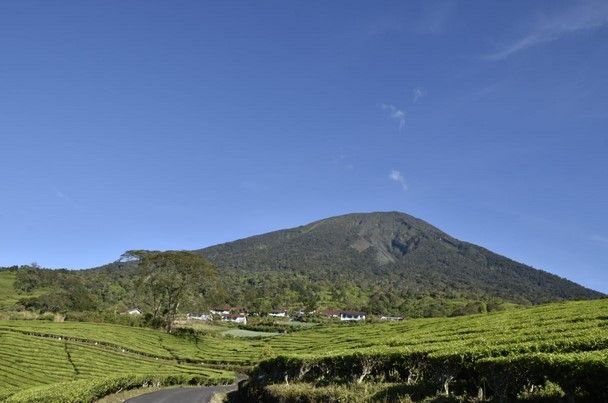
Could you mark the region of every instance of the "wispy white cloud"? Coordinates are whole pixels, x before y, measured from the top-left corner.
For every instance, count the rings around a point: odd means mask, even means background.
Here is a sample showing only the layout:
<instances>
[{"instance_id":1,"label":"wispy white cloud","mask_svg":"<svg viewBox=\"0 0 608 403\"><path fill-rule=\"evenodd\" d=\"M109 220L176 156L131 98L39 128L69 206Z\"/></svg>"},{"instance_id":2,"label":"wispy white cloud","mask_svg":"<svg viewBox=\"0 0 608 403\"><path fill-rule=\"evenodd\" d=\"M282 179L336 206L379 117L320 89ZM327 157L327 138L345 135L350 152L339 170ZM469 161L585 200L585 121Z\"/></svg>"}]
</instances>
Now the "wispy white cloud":
<instances>
[{"instance_id":1,"label":"wispy white cloud","mask_svg":"<svg viewBox=\"0 0 608 403\"><path fill-rule=\"evenodd\" d=\"M54 186L50 186L51 189L56 197L65 201L69 203L73 203L72 202L71 198L64 193L56 187Z\"/></svg>"},{"instance_id":2,"label":"wispy white cloud","mask_svg":"<svg viewBox=\"0 0 608 403\"><path fill-rule=\"evenodd\" d=\"M417 33L424 34L431 34L435 35L442 34L445 30L448 21L456 7L456 2L452 0L443 0L441 1L428 1L422 2L422 6L419 15L416 16L416 20L413 24L414 29Z\"/></svg>"},{"instance_id":3,"label":"wispy white cloud","mask_svg":"<svg viewBox=\"0 0 608 403\"><path fill-rule=\"evenodd\" d=\"M374 20L367 26L366 33L368 37L374 37L411 32L421 35L439 35L444 33L447 27L451 17L456 8L457 4L456 0L435 0L429 1L421 2L419 8L412 13L406 12L398 8L391 11Z\"/></svg>"},{"instance_id":4,"label":"wispy white cloud","mask_svg":"<svg viewBox=\"0 0 608 403\"><path fill-rule=\"evenodd\" d=\"M389 179L397 183L401 186L403 190L407 190L408 188L404 177L399 170L392 170L389 175Z\"/></svg>"},{"instance_id":5,"label":"wispy white cloud","mask_svg":"<svg viewBox=\"0 0 608 403\"><path fill-rule=\"evenodd\" d=\"M392 105L386 104L382 104L381 106L383 110L388 111L390 117L398 122L399 126L399 130L400 132L404 130L405 126L405 120L406 114L404 110L399 109L396 107Z\"/></svg>"},{"instance_id":6,"label":"wispy white cloud","mask_svg":"<svg viewBox=\"0 0 608 403\"><path fill-rule=\"evenodd\" d=\"M415 88L413 91L413 103L416 103L419 99L423 98L427 94L425 90L421 88Z\"/></svg>"},{"instance_id":7,"label":"wispy white cloud","mask_svg":"<svg viewBox=\"0 0 608 403\"><path fill-rule=\"evenodd\" d=\"M350 163L350 159L345 153L341 152L332 159L332 163L345 170L350 171L354 170L355 169L355 165L351 162Z\"/></svg>"},{"instance_id":8,"label":"wispy white cloud","mask_svg":"<svg viewBox=\"0 0 608 403\"><path fill-rule=\"evenodd\" d=\"M580 2L559 14L548 16L542 16L529 33L492 54L484 57L489 60L499 60L504 59L519 51L541 44L557 40L564 36L580 31L598 28L608 24L608 1L604 0L588 0Z\"/></svg>"}]
</instances>

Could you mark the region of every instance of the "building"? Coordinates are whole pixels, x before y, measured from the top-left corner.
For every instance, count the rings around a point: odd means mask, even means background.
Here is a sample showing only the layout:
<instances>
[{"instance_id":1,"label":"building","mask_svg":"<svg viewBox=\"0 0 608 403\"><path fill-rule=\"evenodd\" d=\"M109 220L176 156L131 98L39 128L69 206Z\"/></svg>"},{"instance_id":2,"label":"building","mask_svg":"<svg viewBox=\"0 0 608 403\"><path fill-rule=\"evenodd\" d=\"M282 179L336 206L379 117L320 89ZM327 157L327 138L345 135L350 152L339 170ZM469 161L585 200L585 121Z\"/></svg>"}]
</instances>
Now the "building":
<instances>
[{"instance_id":1,"label":"building","mask_svg":"<svg viewBox=\"0 0 608 403\"><path fill-rule=\"evenodd\" d=\"M221 320L224 321L236 323L241 324L245 324L247 323L247 319L246 315L242 314L226 314L221 316Z\"/></svg>"},{"instance_id":2,"label":"building","mask_svg":"<svg viewBox=\"0 0 608 403\"><path fill-rule=\"evenodd\" d=\"M198 313L200 314L192 313L188 313L187 316L187 320L194 320L207 321L212 320L212 315L210 314L206 314Z\"/></svg>"},{"instance_id":3,"label":"building","mask_svg":"<svg viewBox=\"0 0 608 403\"><path fill-rule=\"evenodd\" d=\"M138 308L132 308L128 310L127 309L127 314L132 315L141 315L142 313L140 309Z\"/></svg>"},{"instance_id":4,"label":"building","mask_svg":"<svg viewBox=\"0 0 608 403\"><path fill-rule=\"evenodd\" d=\"M289 316L287 311L285 310L273 310L268 313L268 316L275 317L287 317Z\"/></svg>"},{"instance_id":5,"label":"building","mask_svg":"<svg viewBox=\"0 0 608 403\"><path fill-rule=\"evenodd\" d=\"M339 317L341 312L340 310L331 309L327 309L319 312L320 315L325 317L332 318L337 318Z\"/></svg>"},{"instance_id":6,"label":"building","mask_svg":"<svg viewBox=\"0 0 608 403\"><path fill-rule=\"evenodd\" d=\"M341 311L339 316L341 321L359 321L364 320L366 319L366 315L364 312L352 311Z\"/></svg>"},{"instance_id":7,"label":"building","mask_svg":"<svg viewBox=\"0 0 608 403\"><path fill-rule=\"evenodd\" d=\"M221 305L223 306L218 306L210 308L210 313L216 315L228 315L233 309L233 308L227 305Z\"/></svg>"}]
</instances>

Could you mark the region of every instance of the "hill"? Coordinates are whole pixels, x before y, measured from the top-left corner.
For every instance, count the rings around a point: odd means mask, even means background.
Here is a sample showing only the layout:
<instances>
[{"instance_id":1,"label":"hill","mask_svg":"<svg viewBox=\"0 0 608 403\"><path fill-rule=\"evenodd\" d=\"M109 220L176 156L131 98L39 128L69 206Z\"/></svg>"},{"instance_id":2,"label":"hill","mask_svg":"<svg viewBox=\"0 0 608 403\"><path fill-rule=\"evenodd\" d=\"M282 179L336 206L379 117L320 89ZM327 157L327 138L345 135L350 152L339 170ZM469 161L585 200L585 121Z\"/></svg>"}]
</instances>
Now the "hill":
<instances>
[{"instance_id":1,"label":"hill","mask_svg":"<svg viewBox=\"0 0 608 403\"><path fill-rule=\"evenodd\" d=\"M547 272L524 265L473 244L456 239L420 219L398 212L350 214L321 220L299 227L272 232L198 250L226 273L235 277L272 278L278 276L282 278L300 278L303 284L328 284L354 294L354 304L363 302L355 296L362 294L367 305L377 292L376 300L386 299L385 305L400 301L422 298L426 296L469 300L488 300L493 298L518 304L534 304L560 300L597 298L603 295Z\"/></svg>"}]
</instances>

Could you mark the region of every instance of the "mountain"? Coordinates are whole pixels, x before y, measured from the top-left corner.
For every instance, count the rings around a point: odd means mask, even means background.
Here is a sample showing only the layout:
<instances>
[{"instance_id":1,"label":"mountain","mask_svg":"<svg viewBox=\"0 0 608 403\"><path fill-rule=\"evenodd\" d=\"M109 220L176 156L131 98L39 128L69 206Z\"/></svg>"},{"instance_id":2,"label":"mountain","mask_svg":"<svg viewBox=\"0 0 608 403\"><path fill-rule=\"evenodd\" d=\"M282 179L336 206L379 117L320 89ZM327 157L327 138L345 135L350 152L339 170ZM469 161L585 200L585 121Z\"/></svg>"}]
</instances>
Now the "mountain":
<instances>
[{"instance_id":1,"label":"mountain","mask_svg":"<svg viewBox=\"0 0 608 403\"><path fill-rule=\"evenodd\" d=\"M424 297L460 299L471 301L494 299L520 304L534 304L561 300L598 298L604 295L568 280L517 262L476 245L456 239L422 220L400 212L376 212L351 214L324 219L299 227L272 232L206 248L198 251L218 266L228 278L270 278L299 279L306 284L326 284L326 290L348 284L348 288L354 288L370 297L375 293L385 294L390 292L402 299L418 300Z\"/></svg>"},{"instance_id":2,"label":"mountain","mask_svg":"<svg viewBox=\"0 0 608 403\"><path fill-rule=\"evenodd\" d=\"M451 316L507 309L514 305L528 305L563 300L601 298L602 294L546 272L524 265L480 247L454 238L420 219L398 212L351 214L329 218L295 228L277 231L206 248L197 251L215 264L217 275L207 276L196 291L183 301L180 310L198 312L215 305L226 304L256 312L267 312L273 309L308 310L330 308L361 310L373 314L387 314L411 317ZM97 311L102 318L116 318L113 313L142 303L137 282L140 269L133 260L120 260L98 268L78 271L41 269L37 267L6 268L3 275L6 285L13 284L4 305L18 309L25 308L45 312L69 312L72 317L81 311Z\"/></svg>"}]
</instances>

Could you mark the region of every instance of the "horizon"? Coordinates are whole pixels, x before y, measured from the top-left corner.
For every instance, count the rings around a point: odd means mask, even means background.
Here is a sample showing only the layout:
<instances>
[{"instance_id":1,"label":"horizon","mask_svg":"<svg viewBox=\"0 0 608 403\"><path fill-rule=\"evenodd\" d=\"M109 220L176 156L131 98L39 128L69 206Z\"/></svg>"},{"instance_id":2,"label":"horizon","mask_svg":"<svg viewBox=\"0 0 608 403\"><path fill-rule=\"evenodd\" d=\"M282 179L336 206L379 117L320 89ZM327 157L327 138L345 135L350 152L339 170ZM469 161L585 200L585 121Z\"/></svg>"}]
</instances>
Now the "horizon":
<instances>
[{"instance_id":1,"label":"horizon","mask_svg":"<svg viewBox=\"0 0 608 403\"><path fill-rule=\"evenodd\" d=\"M240 238L230 240L214 244L206 245L199 248L191 249L178 249L164 250L167 251L192 251L203 250L211 247L234 242L257 236L265 235L274 232L292 229L313 224L317 222L349 215L364 214L384 214L391 213L404 214L423 221L428 224L444 232L441 228L436 227L430 223L418 217L411 216L410 214L401 211L391 210L385 211L371 211L351 212L328 217L321 218L299 225L292 227L280 228L268 231L268 232L258 234L246 235ZM40 266L44 269L59 270L63 269L72 270L87 270L96 268L119 260L120 256L117 260L111 262L109 261L95 266L78 268L56 267L48 267ZM532 268L553 274L549 271L542 268L538 268L516 260L511 258L508 256L503 256ZM599 291L608 296L608 294L603 291L587 287L595 291ZM483 245L476 245L486 249ZM573 281L565 277L561 277L567 280ZM467 240L459 239L461 241L468 242ZM153 250L151 249L140 249L143 250ZM495 251L491 250L489 251L496 253ZM30 262L34 264L38 262Z\"/></svg>"},{"instance_id":2,"label":"horizon","mask_svg":"<svg viewBox=\"0 0 608 403\"><path fill-rule=\"evenodd\" d=\"M62 4L11 2L0 4L0 47L7 61L0 65L0 190L0 267L35 263L48 268L86 269L110 263L128 249L179 250L198 249L344 214L397 211L419 218L454 237L601 292L608 293L608 113L608 3L599 0L461 4L447 0L438 2L378 3L353 6L346 2L305 4L274 2L252 5L182 3L100 2Z\"/></svg>"}]
</instances>

